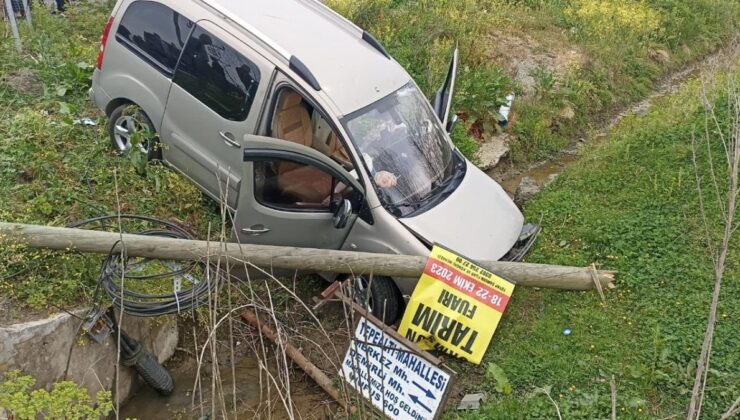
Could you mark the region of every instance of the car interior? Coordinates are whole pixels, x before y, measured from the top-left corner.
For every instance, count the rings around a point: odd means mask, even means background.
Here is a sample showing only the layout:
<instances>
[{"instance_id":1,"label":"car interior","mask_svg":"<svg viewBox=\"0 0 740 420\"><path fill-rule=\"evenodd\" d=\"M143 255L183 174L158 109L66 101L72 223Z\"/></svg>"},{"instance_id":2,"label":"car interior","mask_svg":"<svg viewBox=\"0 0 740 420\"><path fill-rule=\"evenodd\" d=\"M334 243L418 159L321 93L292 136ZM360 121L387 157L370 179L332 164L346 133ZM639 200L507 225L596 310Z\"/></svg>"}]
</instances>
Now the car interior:
<instances>
[{"instance_id":1,"label":"car interior","mask_svg":"<svg viewBox=\"0 0 740 420\"><path fill-rule=\"evenodd\" d=\"M290 161L264 162L256 167L256 192L261 201L282 206L305 208L328 208L332 197L332 191L338 193L343 192L343 185L337 185L330 175L314 167ZM299 94L291 88L283 88L280 92L272 123L270 136L312 148L333 159L348 170L353 170L346 150L331 127L319 112Z\"/></svg>"}]
</instances>

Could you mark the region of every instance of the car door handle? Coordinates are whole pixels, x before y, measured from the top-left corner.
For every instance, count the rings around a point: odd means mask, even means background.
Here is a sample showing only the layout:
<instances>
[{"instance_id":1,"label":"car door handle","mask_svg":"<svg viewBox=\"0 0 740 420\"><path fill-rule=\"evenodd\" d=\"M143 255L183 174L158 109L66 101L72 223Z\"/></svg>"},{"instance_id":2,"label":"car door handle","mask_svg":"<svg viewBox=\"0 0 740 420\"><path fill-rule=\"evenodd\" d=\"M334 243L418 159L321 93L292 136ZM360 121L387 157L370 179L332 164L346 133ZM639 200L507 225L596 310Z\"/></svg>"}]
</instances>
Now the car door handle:
<instances>
[{"instance_id":1,"label":"car door handle","mask_svg":"<svg viewBox=\"0 0 740 420\"><path fill-rule=\"evenodd\" d=\"M241 229L242 232L247 235L252 236L256 236L261 235L270 231L270 229L263 226L256 225L249 228L245 228Z\"/></svg>"},{"instance_id":2,"label":"car door handle","mask_svg":"<svg viewBox=\"0 0 740 420\"><path fill-rule=\"evenodd\" d=\"M233 134L232 134L228 132L219 131L219 133L224 142L228 145L232 147L240 148L240 144L236 141L235 140Z\"/></svg>"}]
</instances>

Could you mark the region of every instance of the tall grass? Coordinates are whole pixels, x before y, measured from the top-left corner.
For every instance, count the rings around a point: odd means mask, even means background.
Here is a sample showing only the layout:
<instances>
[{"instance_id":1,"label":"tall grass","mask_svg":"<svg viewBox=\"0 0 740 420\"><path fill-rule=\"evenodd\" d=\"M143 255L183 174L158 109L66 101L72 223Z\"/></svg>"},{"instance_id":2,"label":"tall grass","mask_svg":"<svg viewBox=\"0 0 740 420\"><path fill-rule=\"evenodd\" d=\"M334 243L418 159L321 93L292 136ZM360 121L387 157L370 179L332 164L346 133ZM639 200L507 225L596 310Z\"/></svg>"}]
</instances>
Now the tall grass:
<instances>
[{"instance_id":1,"label":"tall grass","mask_svg":"<svg viewBox=\"0 0 740 420\"><path fill-rule=\"evenodd\" d=\"M512 63L492 61L499 46L496 34L506 33L522 38L531 37L541 42L541 54L547 54L553 40L564 40L563 48L580 50L587 56L583 64L558 75L550 94L526 99L518 102L519 126L513 128L516 139L513 145L513 159L525 162L545 158L610 113L647 94L663 75L718 48L732 36L740 17L740 4L731 0L627 0L619 2L602 0L360 0L329 0L327 4L376 35L430 96L442 81L450 51L456 42L460 43L462 61L455 110L462 116L469 135L478 134L481 126L487 127L486 135L492 134L498 108L509 90L522 92L522 88L505 69ZM459 134L454 138L471 155L475 148L469 138ZM557 115L565 105L575 110L576 119L563 119Z\"/></svg>"},{"instance_id":2,"label":"tall grass","mask_svg":"<svg viewBox=\"0 0 740 420\"><path fill-rule=\"evenodd\" d=\"M35 10L33 30L21 24L24 52L16 54L11 37L0 38L0 143L0 220L27 223L65 225L82 219L117 212L113 170L119 175L119 192L124 212L178 219L194 226L203 234L207 224L200 221L216 218L217 210L191 183L161 165L151 166L144 175L138 174L132 162L111 152L105 119L88 99L87 92L99 45L100 35L110 12L110 7L84 3L70 8L65 17L51 16L39 7ZM37 308L80 302L82 297L92 297L100 261L98 257L23 250L22 246L0 238L0 296ZM82 124L83 118L89 118L96 126Z\"/></svg>"}]
</instances>

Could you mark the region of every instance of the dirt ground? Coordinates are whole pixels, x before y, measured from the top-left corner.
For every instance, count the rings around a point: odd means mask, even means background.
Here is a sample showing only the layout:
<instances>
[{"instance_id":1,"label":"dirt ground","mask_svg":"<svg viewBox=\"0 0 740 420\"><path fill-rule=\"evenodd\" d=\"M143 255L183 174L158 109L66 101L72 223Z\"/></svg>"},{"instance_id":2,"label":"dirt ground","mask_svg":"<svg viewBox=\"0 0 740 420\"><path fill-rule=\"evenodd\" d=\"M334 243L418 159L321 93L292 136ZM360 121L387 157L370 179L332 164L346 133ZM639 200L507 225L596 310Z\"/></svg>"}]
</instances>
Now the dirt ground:
<instances>
[{"instance_id":1,"label":"dirt ground","mask_svg":"<svg viewBox=\"0 0 740 420\"><path fill-rule=\"evenodd\" d=\"M588 57L576 46L569 42L564 33L554 37L552 32L548 32L546 37L538 37L536 33L514 33L497 30L492 30L490 36L490 42L494 46L492 60L503 67L522 87L526 97L535 92L536 81L533 74L539 67L552 73L556 80L562 80L568 71L580 69L587 64Z\"/></svg>"},{"instance_id":2,"label":"dirt ground","mask_svg":"<svg viewBox=\"0 0 740 420\"><path fill-rule=\"evenodd\" d=\"M6 76L5 76L3 81L16 91L28 95L39 95L43 93L43 86L35 72L30 69L21 69Z\"/></svg>"}]
</instances>

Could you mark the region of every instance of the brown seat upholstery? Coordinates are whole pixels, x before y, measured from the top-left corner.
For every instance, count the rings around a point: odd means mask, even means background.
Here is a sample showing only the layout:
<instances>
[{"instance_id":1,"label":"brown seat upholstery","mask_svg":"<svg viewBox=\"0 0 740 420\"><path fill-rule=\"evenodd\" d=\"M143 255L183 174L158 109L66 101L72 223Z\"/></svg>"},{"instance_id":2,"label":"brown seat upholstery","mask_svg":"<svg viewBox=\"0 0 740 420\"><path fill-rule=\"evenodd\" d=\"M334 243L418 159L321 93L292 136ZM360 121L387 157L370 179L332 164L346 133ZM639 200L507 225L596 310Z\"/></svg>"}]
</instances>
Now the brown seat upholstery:
<instances>
[{"instance_id":1,"label":"brown seat upholstery","mask_svg":"<svg viewBox=\"0 0 740 420\"><path fill-rule=\"evenodd\" d=\"M339 142L336 134L332 131L327 141L330 151L329 156L334 158L339 161L346 166L351 166L350 159L343 145Z\"/></svg>"},{"instance_id":2,"label":"brown seat upholstery","mask_svg":"<svg viewBox=\"0 0 740 420\"><path fill-rule=\"evenodd\" d=\"M282 95L278 110L276 114L275 131L276 137L285 140L309 147L312 147L313 139L311 120L308 111L302 104L302 97L294 91L287 91Z\"/></svg>"},{"instance_id":3,"label":"brown seat upholstery","mask_svg":"<svg viewBox=\"0 0 740 420\"><path fill-rule=\"evenodd\" d=\"M331 194L331 176L317 168L290 162L281 162L277 168L278 176L278 188L283 192L291 195L301 202L312 203L320 203ZM277 138L293 142L310 148L313 143L313 135L311 121L308 111L302 104L302 97L294 91L287 91L282 96L275 119L275 134Z\"/></svg>"},{"instance_id":4,"label":"brown seat upholstery","mask_svg":"<svg viewBox=\"0 0 740 420\"><path fill-rule=\"evenodd\" d=\"M278 187L281 189L282 193L294 198L297 204L309 204L318 205L324 203L331 193L332 177L324 172L312 166L302 166L278 175Z\"/></svg>"}]
</instances>

